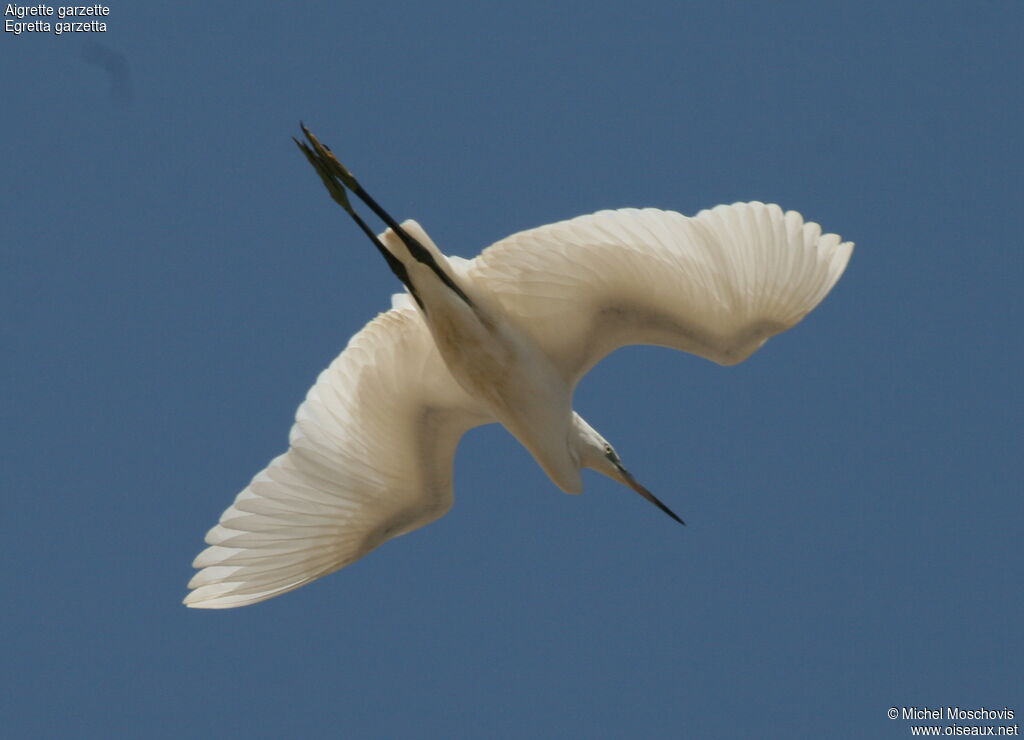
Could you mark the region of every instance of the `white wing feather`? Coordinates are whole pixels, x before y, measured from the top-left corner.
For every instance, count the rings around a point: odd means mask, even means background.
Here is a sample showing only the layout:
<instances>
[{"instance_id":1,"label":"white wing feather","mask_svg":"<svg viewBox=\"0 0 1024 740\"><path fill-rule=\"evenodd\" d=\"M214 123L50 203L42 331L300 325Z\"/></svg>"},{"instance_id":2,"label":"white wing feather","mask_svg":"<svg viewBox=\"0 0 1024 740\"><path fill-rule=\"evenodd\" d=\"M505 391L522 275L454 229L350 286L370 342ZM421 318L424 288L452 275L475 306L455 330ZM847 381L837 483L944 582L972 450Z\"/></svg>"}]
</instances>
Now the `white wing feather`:
<instances>
[{"instance_id":1,"label":"white wing feather","mask_svg":"<svg viewBox=\"0 0 1024 740\"><path fill-rule=\"evenodd\" d=\"M226 608L251 604L284 593L353 562L387 540L424 525L443 515L452 505L452 464L457 443L467 429L494 420L451 378L420 315L403 296L394 300L395 308L379 316L353 337L344 351L320 376L298 411L290 436L290 449L253 478L206 536L207 547L192 563L201 570L191 580L185 603L191 607Z\"/></svg>"},{"instance_id":2,"label":"white wing feather","mask_svg":"<svg viewBox=\"0 0 1024 740\"><path fill-rule=\"evenodd\" d=\"M794 326L823 299L844 271L853 247L792 211L784 212L777 206L755 202L716 207L689 218L678 213L656 209L604 211L518 233L492 245L474 260L467 273L477 286L492 293L514 324L535 338L570 383L576 383L601 357L626 344L654 344L687 351L722 364L734 364L747 358L771 336Z\"/></svg>"}]
</instances>

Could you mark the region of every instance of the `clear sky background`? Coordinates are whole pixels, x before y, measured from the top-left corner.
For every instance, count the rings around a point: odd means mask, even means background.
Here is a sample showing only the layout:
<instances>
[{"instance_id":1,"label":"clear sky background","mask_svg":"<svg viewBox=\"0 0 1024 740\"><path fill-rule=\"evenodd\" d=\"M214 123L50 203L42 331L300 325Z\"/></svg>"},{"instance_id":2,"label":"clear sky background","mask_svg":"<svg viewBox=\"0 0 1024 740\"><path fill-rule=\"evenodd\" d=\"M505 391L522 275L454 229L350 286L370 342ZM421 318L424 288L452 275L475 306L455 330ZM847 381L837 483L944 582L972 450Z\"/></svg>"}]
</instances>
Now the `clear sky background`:
<instances>
[{"instance_id":1,"label":"clear sky background","mask_svg":"<svg viewBox=\"0 0 1024 740\"><path fill-rule=\"evenodd\" d=\"M1022 603L1022 179L1024 5L1018 2L782 3L228 3L185 1L170 3L111 2L106 34L3 34L0 136L2 395L3 686L0 711L5 737L605 738L908 737L910 721L886 719L889 706L1009 707L1024 714ZM626 349L605 360L578 388L576 407L611 440L636 476L689 521L685 530L614 482L588 472L583 497L564 496L500 426L471 431L456 455L456 505L445 519L386 545L352 567L263 605L213 613L180 605L203 535L252 475L284 449L294 411L318 373L400 287L376 253L331 201L290 140L302 118L397 218L416 217L447 252L468 256L509 233L604 208L655 206L691 214L715 204L754 199L776 202L858 243L847 273L811 317L734 369L655 347Z\"/></svg>"}]
</instances>

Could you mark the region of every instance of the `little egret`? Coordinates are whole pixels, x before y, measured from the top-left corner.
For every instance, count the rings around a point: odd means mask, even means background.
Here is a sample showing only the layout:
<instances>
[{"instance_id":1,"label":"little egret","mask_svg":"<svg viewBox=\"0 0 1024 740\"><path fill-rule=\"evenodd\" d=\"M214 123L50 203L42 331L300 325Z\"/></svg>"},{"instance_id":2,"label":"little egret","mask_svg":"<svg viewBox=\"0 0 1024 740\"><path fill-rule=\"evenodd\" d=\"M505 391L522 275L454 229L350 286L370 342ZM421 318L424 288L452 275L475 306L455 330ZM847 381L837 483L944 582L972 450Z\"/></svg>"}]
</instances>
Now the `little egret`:
<instances>
[{"instance_id":1,"label":"little egret","mask_svg":"<svg viewBox=\"0 0 1024 740\"><path fill-rule=\"evenodd\" d=\"M581 468L589 467L633 489L679 523L683 521L629 473L613 447L571 407L574 388L584 374L603 357L623 345L652 344L684 350L726 366L742 362L772 336L793 327L825 297L846 268L853 246L793 212L757 202L718 206L692 217L655 209L603 211L515 234L490 246L472 261L443 254L416 221L397 223L304 125L305 142L295 140L331 194L375 245L408 292L392 297L392 308L369 322L319 377L298 410L287 450L253 478L206 536L207 548L198 555L186 605L203 608L234 608L277 596L350 564L387 541L441 517L452 505L452 459L461 436L472 427L499 421L522 443L557 486L570 494L582 491ZM350 192L389 227L378 237L351 205Z\"/></svg>"}]
</instances>

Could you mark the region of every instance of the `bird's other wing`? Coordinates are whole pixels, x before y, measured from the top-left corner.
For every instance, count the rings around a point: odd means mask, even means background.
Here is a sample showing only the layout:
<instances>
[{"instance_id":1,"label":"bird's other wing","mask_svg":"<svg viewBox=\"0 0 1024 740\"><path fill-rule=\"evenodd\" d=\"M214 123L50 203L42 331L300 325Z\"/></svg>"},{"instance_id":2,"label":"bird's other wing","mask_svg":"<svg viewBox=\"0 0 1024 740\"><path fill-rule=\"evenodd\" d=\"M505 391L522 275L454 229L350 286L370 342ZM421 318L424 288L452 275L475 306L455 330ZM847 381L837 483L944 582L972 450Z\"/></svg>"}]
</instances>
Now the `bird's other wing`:
<instances>
[{"instance_id":1,"label":"bird's other wing","mask_svg":"<svg viewBox=\"0 0 1024 740\"><path fill-rule=\"evenodd\" d=\"M466 394L448 372L423 320L405 295L352 338L344 351L320 376L299 408L290 436L290 449L253 478L206 536L207 547L192 564L200 570L189 583L188 607L224 608L248 605L287 592L355 561L385 541L426 524L443 515L452 506L452 462L459 439L468 429L493 420Z\"/></svg>"},{"instance_id":2,"label":"bird's other wing","mask_svg":"<svg viewBox=\"0 0 1024 740\"><path fill-rule=\"evenodd\" d=\"M622 345L651 344L685 350L724 365L742 362L770 337L795 325L825 297L845 269L854 245L833 234L823 234L818 224L805 222L799 213L756 202L718 206L690 218L675 212L652 209L603 211L515 234L485 249L467 272L479 288L492 294L515 324L534 337L573 385L599 360Z\"/></svg>"}]
</instances>

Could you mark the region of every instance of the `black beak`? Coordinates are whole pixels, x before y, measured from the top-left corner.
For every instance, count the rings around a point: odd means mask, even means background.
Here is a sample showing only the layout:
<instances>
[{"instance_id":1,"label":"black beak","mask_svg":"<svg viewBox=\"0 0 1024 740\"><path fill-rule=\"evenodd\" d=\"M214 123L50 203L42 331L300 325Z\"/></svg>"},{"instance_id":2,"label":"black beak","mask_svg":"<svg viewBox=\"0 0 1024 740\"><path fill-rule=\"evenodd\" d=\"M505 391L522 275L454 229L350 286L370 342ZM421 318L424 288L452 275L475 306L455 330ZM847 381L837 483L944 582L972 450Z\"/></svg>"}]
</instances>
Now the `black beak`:
<instances>
[{"instance_id":1,"label":"black beak","mask_svg":"<svg viewBox=\"0 0 1024 740\"><path fill-rule=\"evenodd\" d=\"M653 494L643 486L621 465L617 465L625 483L644 498L656 506L663 512L679 523L685 526L685 522Z\"/></svg>"}]
</instances>

